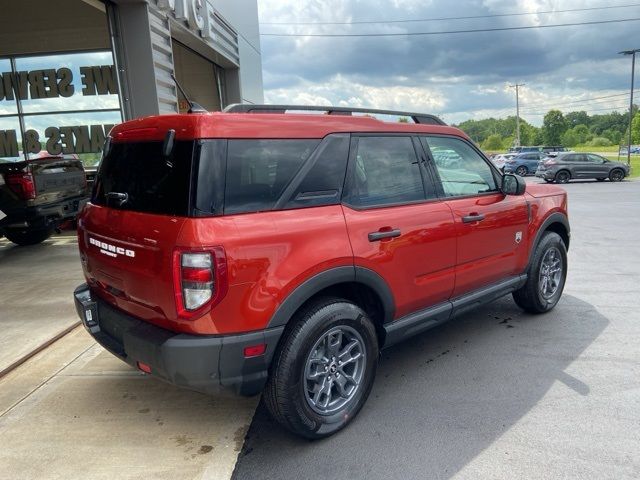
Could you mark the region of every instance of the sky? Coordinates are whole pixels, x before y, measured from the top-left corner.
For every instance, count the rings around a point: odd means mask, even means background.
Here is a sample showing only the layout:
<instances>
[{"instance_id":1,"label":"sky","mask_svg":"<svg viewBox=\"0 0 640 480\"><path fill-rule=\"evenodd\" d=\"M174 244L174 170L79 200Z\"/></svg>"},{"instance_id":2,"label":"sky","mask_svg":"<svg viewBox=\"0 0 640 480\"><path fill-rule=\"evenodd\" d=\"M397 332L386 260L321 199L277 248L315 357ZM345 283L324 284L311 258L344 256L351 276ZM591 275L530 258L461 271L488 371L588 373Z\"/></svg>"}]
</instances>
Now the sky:
<instances>
[{"instance_id":1,"label":"sky","mask_svg":"<svg viewBox=\"0 0 640 480\"><path fill-rule=\"evenodd\" d=\"M448 123L459 123L465 120L515 115L515 91L508 85L524 83L520 90L521 117L535 125L540 125L546 112L553 107L563 111L584 110L593 114L628 109L632 60L616 52L640 47L640 21L507 31L415 36L361 37L277 37L264 34L337 34L430 32L576 23L640 18L640 1L625 0L362 0L258 0L265 103L342 105L436 113ZM494 15L489 18L390 23L389 21ZM567 12L557 10L633 5L625 8ZM318 25L317 22L353 22L346 25ZM352 23L383 20L376 24ZM317 23L308 25L289 25L300 22ZM636 78L640 77L640 54ZM514 13L527 15L503 16Z\"/></svg>"}]
</instances>

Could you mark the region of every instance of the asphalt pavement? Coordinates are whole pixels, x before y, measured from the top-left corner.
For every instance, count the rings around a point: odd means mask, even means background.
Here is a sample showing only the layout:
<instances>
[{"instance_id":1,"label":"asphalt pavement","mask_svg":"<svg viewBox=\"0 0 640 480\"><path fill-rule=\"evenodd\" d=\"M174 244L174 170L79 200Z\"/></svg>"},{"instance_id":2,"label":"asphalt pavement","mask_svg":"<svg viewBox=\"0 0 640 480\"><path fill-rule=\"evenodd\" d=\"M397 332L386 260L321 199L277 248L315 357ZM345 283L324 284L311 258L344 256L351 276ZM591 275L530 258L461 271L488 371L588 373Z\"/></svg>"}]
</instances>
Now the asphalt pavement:
<instances>
[{"instance_id":1,"label":"asphalt pavement","mask_svg":"<svg viewBox=\"0 0 640 480\"><path fill-rule=\"evenodd\" d=\"M234 472L234 479L407 479L511 479L515 478L544 479L561 478L636 479L640 477L640 320L638 311L640 276L640 182L602 183L588 182L567 184L572 234L566 290L556 310L541 316L532 316L517 309L510 296L383 352L372 395L357 419L336 436L317 442L302 441L283 430L269 418L263 405L259 405Z\"/></svg>"}]
</instances>

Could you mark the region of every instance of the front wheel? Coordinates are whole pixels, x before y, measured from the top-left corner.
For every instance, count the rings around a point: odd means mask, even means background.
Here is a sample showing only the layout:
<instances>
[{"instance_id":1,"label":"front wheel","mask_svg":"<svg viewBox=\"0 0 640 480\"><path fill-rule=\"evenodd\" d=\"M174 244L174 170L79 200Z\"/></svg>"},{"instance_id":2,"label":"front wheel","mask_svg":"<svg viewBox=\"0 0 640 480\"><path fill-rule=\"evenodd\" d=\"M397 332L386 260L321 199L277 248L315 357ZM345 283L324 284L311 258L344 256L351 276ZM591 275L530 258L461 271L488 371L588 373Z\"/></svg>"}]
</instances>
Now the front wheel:
<instances>
[{"instance_id":1,"label":"front wheel","mask_svg":"<svg viewBox=\"0 0 640 480\"><path fill-rule=\"evenodd\" d=\"M624 172L620 169L614 169L610 172L609 176L609 180L612 182L619 182L623 180L625 175L624 176Z\"/></svg>"},{"instance_id":2,"label":"front wheel","mask_svg":"<svg viewBox=\"0 0 640 480\"><path fill-rule=\"evenodd\" d=\"M513 293L513 297L517 305L526 311L532 313L544 313L555 307L561 297L565 283L567 271L567 251L563 239L555 232L545 232L535 249L525 285Z\"/></svg>"},{"instance_id":3,"label":"front wheel","mask_svg":"<svg viewBox=\"0 0 640 480\"><path fill-rule=\"evenodd\" d=\"M346 426L358 413L368 398L375 376L379 351L375 327L364 311L356 305L346 300L337 298L324 298L310 304L297 313L289 328L275 357L263 397L268 410L277 421L295 434L311 439L319 439L333 434Z\"/></svg>"},{"instance_id":4,"label":"front wheel","mask_svg":"<svg viewBox=\"0 0 640 480\"><path fill-rule=\"evenodd\" d=\"M53 232L51 229L41 229L37 230L26 230L22 231L14 230L8 230L4 232L7 239L16 244L22 246L34 245L42 242L51 236Z\"/></svg>"}]
</instances>

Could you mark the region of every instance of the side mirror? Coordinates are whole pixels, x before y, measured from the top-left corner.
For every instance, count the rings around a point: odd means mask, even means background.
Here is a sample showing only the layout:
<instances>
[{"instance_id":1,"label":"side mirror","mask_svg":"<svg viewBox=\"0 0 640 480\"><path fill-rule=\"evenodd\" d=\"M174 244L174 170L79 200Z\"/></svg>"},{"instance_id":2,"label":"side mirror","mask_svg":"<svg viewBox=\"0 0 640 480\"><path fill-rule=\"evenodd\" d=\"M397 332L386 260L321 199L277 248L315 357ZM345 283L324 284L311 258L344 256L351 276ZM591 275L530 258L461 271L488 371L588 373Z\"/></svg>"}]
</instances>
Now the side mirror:
<instances>
[{"instance_id":1,"label":"side mirror","mask_svg":"<svg viewBox=\"0 0 640 480\"><path fill-rule=\"evenodd\" d=\"M517 175L509 174L504 174L502 180L501 191L506 195L523 195L526 189L526 183L524 178Z\"/></svg>"}]
</instances>

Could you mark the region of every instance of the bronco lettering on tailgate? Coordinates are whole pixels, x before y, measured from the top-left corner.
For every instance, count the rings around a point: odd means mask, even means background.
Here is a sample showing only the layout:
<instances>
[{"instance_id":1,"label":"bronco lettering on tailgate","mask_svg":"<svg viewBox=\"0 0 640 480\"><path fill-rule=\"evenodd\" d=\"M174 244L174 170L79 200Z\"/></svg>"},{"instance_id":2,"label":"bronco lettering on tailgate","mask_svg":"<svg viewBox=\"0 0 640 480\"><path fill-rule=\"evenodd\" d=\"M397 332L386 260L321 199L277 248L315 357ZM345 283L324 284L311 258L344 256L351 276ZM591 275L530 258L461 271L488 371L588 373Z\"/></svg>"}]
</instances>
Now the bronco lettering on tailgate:
<instances>
[{"instance_id":1,"label":"bronco lettering on tailgate","mask_svg":"<svg viewBox=\"0 0 640 480\"><path fill-rule=\"evenodd\" d=\"M124 255L131 258L135 257L135 251L128 249L126 249L109 244L90 237L89 239L89 243L99 248L101 253L115 258L119 255Z\"/></svg>"}]
</instances>

